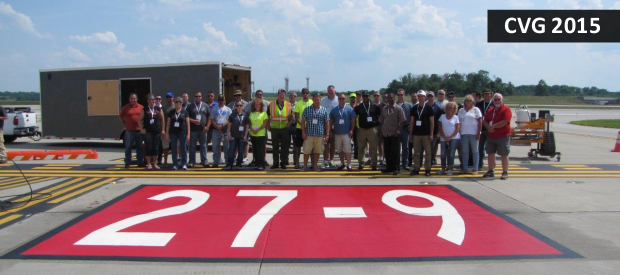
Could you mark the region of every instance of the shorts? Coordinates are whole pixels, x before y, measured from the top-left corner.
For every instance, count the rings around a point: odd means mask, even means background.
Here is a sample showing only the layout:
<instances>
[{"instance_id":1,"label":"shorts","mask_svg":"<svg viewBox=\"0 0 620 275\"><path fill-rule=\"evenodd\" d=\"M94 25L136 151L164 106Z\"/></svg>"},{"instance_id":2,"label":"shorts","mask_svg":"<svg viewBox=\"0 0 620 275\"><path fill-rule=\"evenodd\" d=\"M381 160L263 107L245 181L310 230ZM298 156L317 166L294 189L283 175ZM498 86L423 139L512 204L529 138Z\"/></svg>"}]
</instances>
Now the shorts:
<instances>
[{"instance_id":1,"label":"shorts","mask_svg":"<svg viewBox=\"0 0 620 275\"><path fill-rule=\"evenodd\" d=\"M340 135L335 135L335 150L337 153L342 152L346 153L350 153L352 152L351 145L351 139L348 134L342 134Z\"/></svg>"},{"instance_id":2,"label":"shorts","mask_svg":"<svg viewBox=\"0 0 620 275\"><path fill-rule=\"evenodd\" d=\"M304 154L308 154L312 153L319 154L323 153L324 149L323 144L323 137L320 137L308 136L303 145Z\"/></svg>"},{"instance_id":3,"label":"shorts","mask_svg":"<svg viewBox=\"0 0 620 275\"><path fill-rule=\"evenodd\" d=\"M501 156L508 156L510 152L510 137L508 136L509 137L500 138L496 139L490 138L487 139L486 144L486 153L489 154L494 154L496 153Z\"/></svg>"},{"instance_id":4,"label":"shorts","mask_svg":"<svg viewBox=\"0 0 620 275\"><path fill-rule=\"evenodd\" d=\"M304 145L304 141L302 135L302 130L300 129L296 129L294 139L294 146L297 147L302 147Z\"/></svg>"},{"instance_id":5,"label":"shorts","mask_svg":"<svg viewBox=\"0 0 620 275\"><path fill-rule=\"evenodd\" d=\"M384 138L380 133L380 126L375 128L377 129L377 135L378 139L377 140L378 145L380 145L384 143L383 140L384 142Z\"/></svg>"}]
</instances>

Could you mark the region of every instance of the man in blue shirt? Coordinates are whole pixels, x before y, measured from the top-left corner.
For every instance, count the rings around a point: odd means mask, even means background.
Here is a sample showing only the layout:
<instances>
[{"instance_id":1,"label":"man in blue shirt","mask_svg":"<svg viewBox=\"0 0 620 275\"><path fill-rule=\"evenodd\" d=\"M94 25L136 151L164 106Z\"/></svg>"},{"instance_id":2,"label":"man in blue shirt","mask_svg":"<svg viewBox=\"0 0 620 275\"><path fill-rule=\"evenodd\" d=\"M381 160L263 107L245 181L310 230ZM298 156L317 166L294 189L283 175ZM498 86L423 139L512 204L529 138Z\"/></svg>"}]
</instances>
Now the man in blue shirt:
<instances>
[{"instance_id":1,"label":"man in blue shirt","mask_svg":"<svg viewBox=\"0 0 620 275\"><path fill-rule=\"evenodd\" d=\"M338 97L338 106L332 109L329 115L331 124L334 125L331 131L331 136L334 136L335 144L335 150L339 153L341 164L338 168L338 170L342 170L346 167L344 163L346 157L346 165L347 171L352 171L351 160L351 139L353 135L353 131L355 127L356 115L352 107L346 104L346 95L341 93Z\"/></svg>"},{"instance_id":2,"label":"man in blue shirt","mask_svg":"<svg viewBox=\"0 0 620 275\"><path fill-rule=\"evenodd\" d=\"M302 129L302 137L304 141L304 166L300 168L300 171L304 171L307 166L308 159L312 154L312 165L317 172L321 170L318 164L319 154L323 153L324 148L323 147L324 142L329 141L329 131L330 127L329 116L326 108L321 106L321 99L319 94L315 93L313 96L313 105L307 107L303 110L301 123Z\"/></svg>"}]
</instances>

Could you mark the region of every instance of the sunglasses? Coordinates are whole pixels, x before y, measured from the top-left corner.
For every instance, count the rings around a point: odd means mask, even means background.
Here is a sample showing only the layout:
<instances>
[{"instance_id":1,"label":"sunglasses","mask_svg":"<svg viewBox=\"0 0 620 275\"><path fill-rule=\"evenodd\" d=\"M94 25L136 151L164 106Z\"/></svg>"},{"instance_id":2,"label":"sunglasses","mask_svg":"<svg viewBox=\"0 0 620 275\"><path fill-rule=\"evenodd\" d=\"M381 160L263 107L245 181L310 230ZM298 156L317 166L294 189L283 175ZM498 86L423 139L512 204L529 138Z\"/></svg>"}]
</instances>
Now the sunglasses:
<instances>
[{"instance_id":1,"label":"sunglasses","mask_svg":"<svg viewBox=\"0 0 620 275\"><path fill-rule=\"evenodd\" d=\"M503 99L494 99L494 101L501 101Z\"/></svg>"},{"instance_id":2,"label":"sunglasses","mask_svg":"<svg viewBox=\"0 0 620 275\"><path fill-rule=\"evenodd\" d=\"M339 98L339 100L346 100L346 98Z\"/></svg>"},{"instance_id":3,"label":"sunglasses","mask_svg":"<svg viewBox=\"0 0 620 275\"><path fill-rule=\"evenodd\" d=\"M404 94L398 94L398 96L404 96Z\"/></svg>"},{"instance_id":4,"label":"sunglasses","mask_svg":"<svg viewBox=\"0 0 620 275\"><path fill-rule=\"evenodd\" d=\"M203 96L197 96L199 95L195 96L195 98L201 98Z\"/></svg>"},{"instance_id":5,"label":"sunglasses","mask_svg":"<svg viewBox=\"0 0 620 275\"><path fill-rule=\"evenodd\" d=\"M243 105L236 105L236 107L243 107Z\"/></svg>"},{"instance_id":6,"label":"sunglasses","mask_svg":"<svg viewBox=\"0 0 620 275\"><path fill-rule=\"evenodd\" d=\"M162 100L162 98L156 98L156 100Z\"/></svg>"}]
</instances>

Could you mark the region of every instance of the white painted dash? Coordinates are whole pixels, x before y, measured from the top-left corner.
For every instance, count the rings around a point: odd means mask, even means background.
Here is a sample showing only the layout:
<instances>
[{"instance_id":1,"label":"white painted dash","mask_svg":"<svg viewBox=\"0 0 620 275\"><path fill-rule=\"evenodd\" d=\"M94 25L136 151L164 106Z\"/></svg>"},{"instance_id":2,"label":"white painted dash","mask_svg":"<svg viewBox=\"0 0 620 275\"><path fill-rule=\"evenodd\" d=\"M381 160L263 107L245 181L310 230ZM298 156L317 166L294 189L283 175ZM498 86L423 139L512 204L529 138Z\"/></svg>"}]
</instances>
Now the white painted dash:
<instances>
[{"instance_id":1,"label":"white painted dash","mask_svg":"<svg viewBox=\"0 0 620 275\"><path fill-rule=\"evenodd\" d=\"M324 207L324 210L325 218L365 218L367 217L362 207Z\"/></svg>"}]
</instances>

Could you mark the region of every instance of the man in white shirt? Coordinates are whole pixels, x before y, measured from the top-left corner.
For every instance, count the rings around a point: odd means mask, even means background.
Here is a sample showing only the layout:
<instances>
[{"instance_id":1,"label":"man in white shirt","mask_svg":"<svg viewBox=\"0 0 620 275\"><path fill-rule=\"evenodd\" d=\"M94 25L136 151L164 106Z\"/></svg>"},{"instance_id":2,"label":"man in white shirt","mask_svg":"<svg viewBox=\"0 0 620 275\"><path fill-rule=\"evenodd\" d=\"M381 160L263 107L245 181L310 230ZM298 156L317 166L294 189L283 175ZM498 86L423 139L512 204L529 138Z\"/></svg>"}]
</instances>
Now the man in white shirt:
<instances>
[{"instance_id":1,"label":"man in white shirt","mask_svg":"<svg viewBox=\"0 0 620 275\"><path fill-rule=\"evenodd\" d=\"M327 97L321 98L321 107L324 107L327 111L328 115L332 109L338 106L338 98L336 95L336 88L332 85L327 86ZM335 167L333 160L335 153L335 149L334 142L335 144L334 136L330 134L329 140L325 143L324 152L324 167Z\"/></svg>"},{"instance_id":2,"label":"man in white shirt","mask_svg":"<svg viewBox=\"0 0 620 275\"><path fill-rule=\"evenodd\" d=\"M446 94L445 90L441 89L437 92L437 99L435 102L436 106L437 104L443 111L444 105L449 101L445 99Z\"/></svg>"}]
</instances>

